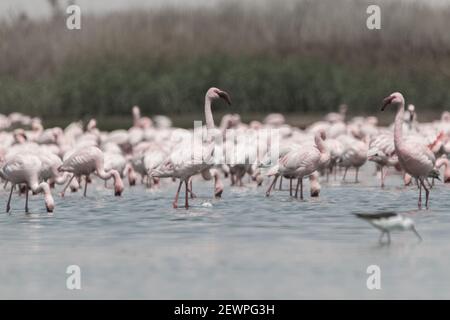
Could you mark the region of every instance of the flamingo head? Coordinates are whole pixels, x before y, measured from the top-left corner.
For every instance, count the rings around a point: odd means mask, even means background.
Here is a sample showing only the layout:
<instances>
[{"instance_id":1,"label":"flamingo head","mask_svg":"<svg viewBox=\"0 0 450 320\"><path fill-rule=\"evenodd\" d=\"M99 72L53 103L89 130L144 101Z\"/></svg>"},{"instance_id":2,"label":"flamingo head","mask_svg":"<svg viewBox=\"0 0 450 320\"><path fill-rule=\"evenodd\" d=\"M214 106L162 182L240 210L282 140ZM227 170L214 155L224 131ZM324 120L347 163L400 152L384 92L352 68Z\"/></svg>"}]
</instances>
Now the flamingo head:
<instances>
[{"instance_id":1,"label":"flamingo head","mask_svg":"<svg viewBox=\"0 0 450 320\"><path fill-rule=\"evenodd\" d=\"M117 196L121 196L122 193L124 189L124 185L122 181L119 176L119 179L116 179L114 186L114 195Z\"/></svg>"},{"instance_id":2,"label":"flamingo head","mask_svg":"<svg viewBox=\"0 0 450 320\"><path fill-rule=\"evenodd\" d=\"M206 94L207 97L212 100L221 98L226 101L230 106L231 104L231 100L230 96L227 92L214 87L213 87L209 89Z\"/></svg>"},{"instance_id":3,"label":"flamingo head","mask_svg":"<svg viewBox=\"0 0 450 320\"><path fill-rule=\"evenodd\" d=\"M49 195L45 195L45 203L47 211L48 212L50 213L53 212L55 206L54 203L53 196L52 198L51 194L47 194Z\"/></svg>"},{"instance_id":4,"label":"flamingo head","mask_svg":"<svg viewBox=\"0 0 450 320\"><path fill-rule=\"evenodd\" d=\"M137 106L133 106L132 109L132 114L134 117L138 117L139 119L140 115L140 108Z\"/></svg>"},{"instance_id":5,"label":"flamingo head","mask_svg":"<svg viewBox=\"0 0 450 320\"><path fill-rule=\"evenodd\" d=\"M381 109L383 112L387 106L391 104L394 105L398 105L404 103L404 98L402 94L398 92L394 92L383 100L383 105Z\"/></svg>"}]
</instances>

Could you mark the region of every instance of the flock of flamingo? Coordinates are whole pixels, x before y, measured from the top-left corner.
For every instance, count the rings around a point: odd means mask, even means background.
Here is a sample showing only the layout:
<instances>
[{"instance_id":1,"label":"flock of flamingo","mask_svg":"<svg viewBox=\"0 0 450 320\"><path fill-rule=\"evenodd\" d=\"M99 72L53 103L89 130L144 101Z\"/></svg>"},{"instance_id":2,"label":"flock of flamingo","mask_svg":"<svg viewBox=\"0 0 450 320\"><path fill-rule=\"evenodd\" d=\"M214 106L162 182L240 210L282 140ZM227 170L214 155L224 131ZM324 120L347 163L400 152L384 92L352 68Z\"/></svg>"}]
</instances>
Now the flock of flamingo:
<instances>
[{"instance_id":1,"label":"flock of flamingo","mask_svg":"<svg viewBox=\"0 0 450 320\"><path fill-rule=\"evenodd\" d=\"M213 182L213 196L220 198L224 190L225 179L230 179L230 185L241 186L245 183L268 184L267 197L276 188L282 191L282 179L289 180L290 196L303 198L303 178L310 179L310 196L319 196L322 180L336 179L339 173L345 181L348 169L355 169L355 183L359 182L358 171L368 161L374 163L383 188L387 173L403 175L404 185L417 185L419 194L417 207L422 208L422 188L425 193L425 205L428 209L430 191L440 170L444 166L444 182L450 182L450 168L447 156L450 151L450 112L444 112L440 120L428 123L418 123L414 106L409 104L405 111L405 100L401 93L393 93L383 100L382 111L389 105L397 108L395 122L389 127L380 127L376 117L357 117L346 119L347 105L341 105L338 113L330 113L304 130L288 125L283 115L275 113L267 116L262 122L254 120L247 124L242 122L239 114L227 114L222 117L220 125L216 127L213 119L212 105L215 100L223 99L226 103L231 104L231 98L227 92L213 87L206 92L204 109L206 124L202 129L202 135L195 134L193 130L172 127L171 121L167 116L142 117L138 106L132 107L133 125L128 130L100 131L92 118L84 128L81 122L73 122L64 129L57 127L44 129L41 119L14 112L7 116L0 114L0 177L5 189L10 188L5 212L10 212L12 195L16 193L25 197L25 211L28 212L28 199L30 191L35 195L43 193L47 212L53 212L55 205L53 196L56 185L64 185L59 196L64 197L68 188L73 192L83 188L86 197L88 185L97 177L103 180L106 188L108 179L113 179L114 196L121 196L127 183L129 187L162 188L162 177L179 183L172 207L177 208L179 195L184 183L184 207L189 209L189 199L195 197L193 190L193 177ZM275 164L263 156L250 163L220 164L210 161L217 150L214 136L225 136L225 130L233 129L240 134L245 134L249 129L256 130L276 127L280 131L279 156ZM267 150L272 141L245 141L246 145L258 143L261 151ZM225 153L237 142L226 140L222 147ZM186 144L186 137L200 143ZM244 145L233 150L246 150L248 146ZM198 145L202 146L200 153L193 150Z\"/></svg>"}]
</instances>

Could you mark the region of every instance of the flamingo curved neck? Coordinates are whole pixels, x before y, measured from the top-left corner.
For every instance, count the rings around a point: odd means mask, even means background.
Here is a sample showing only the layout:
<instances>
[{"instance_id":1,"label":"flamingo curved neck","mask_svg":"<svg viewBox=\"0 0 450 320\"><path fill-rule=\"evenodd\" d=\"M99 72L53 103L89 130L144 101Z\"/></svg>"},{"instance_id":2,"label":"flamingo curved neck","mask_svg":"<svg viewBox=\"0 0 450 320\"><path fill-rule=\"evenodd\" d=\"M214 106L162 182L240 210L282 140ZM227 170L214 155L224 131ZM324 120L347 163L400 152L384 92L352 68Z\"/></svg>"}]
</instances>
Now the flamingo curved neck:
<instances>
[{"instance_id":1,"label":"flamingo curved neck","mask_svg":"<svg viewBox=\"0 0 450 320\"><path fill-rule=\"evenodd\" d=\"M400 103L399 103L396 116L395 118L394 131L394 142L397 149L402 143L403 131L404 111L404 102Z\"/></svg>"},{"instance_id":2,"label":"flamingo curved neck","mask_svg":"<svg viewBox=\"0 0 450 320\"><path fill-rule=\"evenodd\" d=\"M205 98L205 115L206 125L208 130L216 128L215 127L211 107L212 102L210 98L207 95Z\"/></svg>"},{"instance_id":3,"label":"flamingo curved neck","mask_svg":"<svg viewBox=\"0 0 450 320\"><path fill-rule=\"evenodd\" d=\"M448 159L442 158L441 158L437 160L436 161L435 165L437 169L441 168L443 165L445 169L450 169L449 167L449 163Z\"/></svg>"},{"instance_id":4,"label":"flamingo curved neck","mask_svg":"<svg viewBox=\"0 0 450 320\"><path fill-rule=\"evenodd\" d=\"M322 138L319 132L319 134L316 134L315 139L315 143L321 154L326 152L326 148L324 142Z\"/></svg>"}]
</instances>

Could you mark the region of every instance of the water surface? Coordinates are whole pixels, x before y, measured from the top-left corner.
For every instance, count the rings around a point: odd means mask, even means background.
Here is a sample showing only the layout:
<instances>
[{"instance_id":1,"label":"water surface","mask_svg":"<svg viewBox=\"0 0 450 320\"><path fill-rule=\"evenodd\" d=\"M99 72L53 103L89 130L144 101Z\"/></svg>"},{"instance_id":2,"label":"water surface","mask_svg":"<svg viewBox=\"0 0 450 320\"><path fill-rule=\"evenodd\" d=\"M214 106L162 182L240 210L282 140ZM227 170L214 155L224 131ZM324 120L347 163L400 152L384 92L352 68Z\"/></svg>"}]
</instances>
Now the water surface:
<instances>
[{"instance_id":1,"label":"water surface","mask_svg":"<svg viewBox=\"0 0 450 320\"><path fill-rule=\"evenodd\" d=\"M55 194L56 209L53 215L46 214L41 196L32 196L30 204L31 215L23 212L24 198L14 195L12 215L0 214L0 252L2 257L0 267L0 298L57 298L68 299L91 298L160 299L253 299L354 298L358 299L401 298L450 298L450 196L450 186L438 183L431 192L431 210L417 211L417 191L416 187L402 188L400 176L389 176L385 190L379 188L372 166L365 166L360 184L335 182L323 183L320 198L312 199L307 195L304 201L291 199L286 191L276 191L269 199L264 196L265 189L252 186L240 188L226 186L222 200L213 200L211 182L195 181L194 188L199 197L193 200L191 209L172 209L171 202L177 185L166 180L159 191L149 191L140 186L126 189L122 197L113 197L113 190L104 190L100 182L89 186L87 199L80 193L69 194L63 199ZM413 217L424 240L420 244L412 232L394 232L390 246L378 244L379 232L351 214L357 212L378 212L390 210ZM66 267L75 264L81 267L82 290L66 289ZM371 263L381 267L381 290L368 290L366 269ZM3 211L8 192L1 189L0 202Z\"/></svg>"}]
</instances>

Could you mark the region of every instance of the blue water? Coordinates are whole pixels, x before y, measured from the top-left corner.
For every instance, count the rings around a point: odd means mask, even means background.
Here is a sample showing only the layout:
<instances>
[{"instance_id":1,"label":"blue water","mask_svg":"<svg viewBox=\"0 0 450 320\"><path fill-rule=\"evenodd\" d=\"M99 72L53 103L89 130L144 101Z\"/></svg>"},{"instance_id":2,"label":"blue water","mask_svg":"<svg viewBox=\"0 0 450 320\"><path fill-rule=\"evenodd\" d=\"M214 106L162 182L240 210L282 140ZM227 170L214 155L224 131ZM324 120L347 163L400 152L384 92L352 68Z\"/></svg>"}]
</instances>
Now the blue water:
<instances>
[{"instance_id":1,"label":"blue water","mask_svg":"<svg viewBox=\"0 0 450 320\"><path fill-rule=\"evenodd\" d=\"M171 204L177 185L167 179L158 191L147 191L142 185L126 189L122 197L114 197L111 189L105 190L101 181L89 186L87 199L80 193L68 193L63 200L55 193L56 209L52 215L46 214L42 196L33 196L30 200L30 214L23 213L24 197L14 195L11 215L0 213L0 298L78 299L83 298L168 299L223 298L250 299L355 298L359 299L398 298L450 298L450 197L450 186L438 182L431 192L430 210L417 211L417 187L402 188L400 176L388 176L387 187L382 191L370 165L365 166L360 183L323 182L320 198L311 199L306 192L305 202L290 198L287 191L275 191L269 199L264 196L265 187L230 187L228 180L221 200L212 199L213 183L194 180L194 190L199 198L192 200L192 209L172 209ZM412 232L393 232L391 245L379 245L378 240L379 232L351 214L357 212L376 212L388 210L406 214L414 220L424 240L420 244ZM77 264L81 269L81 290L67 290L66 285L66 267ZM373 263L381 268L381 290L368 290L366 268ZM0 204L3 212L8 192L0 190ZM185 202L180 197L180 207ZM310 189L306 182L305 191Z\"/></svg>"}]
</instances>

